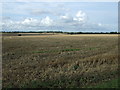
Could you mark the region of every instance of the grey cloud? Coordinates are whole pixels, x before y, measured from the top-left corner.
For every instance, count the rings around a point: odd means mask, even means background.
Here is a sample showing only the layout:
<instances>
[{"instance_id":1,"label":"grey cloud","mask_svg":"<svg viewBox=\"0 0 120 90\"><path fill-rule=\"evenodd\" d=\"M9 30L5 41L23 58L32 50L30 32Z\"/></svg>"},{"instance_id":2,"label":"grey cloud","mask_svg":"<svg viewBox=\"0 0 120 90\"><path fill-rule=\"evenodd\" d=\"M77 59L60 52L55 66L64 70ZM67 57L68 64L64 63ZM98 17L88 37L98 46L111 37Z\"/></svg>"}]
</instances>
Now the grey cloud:
<instances>
[{"instance_id":1,"label":"grey cloud","mask_svg":"<svg viewBox=\"0 0 120 90\"><path fill-rule=\"evenodd\" d=\"M62 12L49 10L43 10L45 9L41 10L32 10L30 13L30 14L35 15L48 15L49 14L57 16L63 15L65 13Z\"/></svg>"},{"instance_id":2,"label":"grey cloud","mask_svg":"<svg viewBox=\"0 0 120 90\"><path fill-rule=\"evenodd\" d=\"M6 20L10 20L12 18L7 16L2 16L2 19Z\"/></svg>"},{"instance_id":3,"label":"grey cloud","mask_svg":"<svg viewBox=\"0 0 120 90\"><path fill-rule=\"evenodd\" d=\"M52 14L52 12L48 10L31 10L33 11L29 13L31 14L36 15L48 14Z\"/></svg>"}]
</instances>

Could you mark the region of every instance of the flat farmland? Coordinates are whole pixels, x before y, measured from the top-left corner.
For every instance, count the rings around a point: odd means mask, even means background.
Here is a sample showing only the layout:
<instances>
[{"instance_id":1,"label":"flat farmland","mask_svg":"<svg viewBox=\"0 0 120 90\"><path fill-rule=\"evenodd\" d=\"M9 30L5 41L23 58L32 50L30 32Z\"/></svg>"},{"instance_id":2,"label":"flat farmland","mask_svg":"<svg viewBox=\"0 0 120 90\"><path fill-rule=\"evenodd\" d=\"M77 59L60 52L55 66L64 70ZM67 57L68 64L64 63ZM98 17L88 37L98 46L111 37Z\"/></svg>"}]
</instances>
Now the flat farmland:
<instances>
[{"instance_id":1,"label":"flat farmland","mask_svg":"<svg viewBox=\"0 0 120 90\"><path fill-rule=\"evenodd\" d=\"M44 88L46 87L51 88L57 87L59 88L63 88L61 87L68 88L75 87L82 88L90 86L94 86L98 83L100 83L108 81L117 78L118 62L118 35L110 34L84 34L74 35L60 34L56 35L38 35L26 36L28 35L21 36L13 35L15 36L10 35L2 37L2 52L3 82L3 87L19 87L23 88L26 87L37 88L35 87Z\"/></svg>"}]
</instances>

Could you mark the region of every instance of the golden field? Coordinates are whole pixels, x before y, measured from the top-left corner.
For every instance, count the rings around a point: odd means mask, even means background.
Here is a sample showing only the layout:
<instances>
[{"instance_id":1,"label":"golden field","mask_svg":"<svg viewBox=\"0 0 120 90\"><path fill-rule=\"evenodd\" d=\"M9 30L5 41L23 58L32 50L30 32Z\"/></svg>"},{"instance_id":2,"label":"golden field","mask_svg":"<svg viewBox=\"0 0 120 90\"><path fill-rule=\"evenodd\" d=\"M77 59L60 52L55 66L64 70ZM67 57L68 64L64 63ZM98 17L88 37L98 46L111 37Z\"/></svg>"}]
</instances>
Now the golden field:
<instances>
[{"instance_id":1,"label":"golden field","mask_svg":"<svg viewBox=\"0 0 120 90\"><path fill-rule=\"evenodd\" d=\"M2 37L2 56L3 80L3 87L43 87L43 88L47 87L52 88L56 87L60 88L65 87L63 88L74 87L83 88L91 85L95 85L102 82L108 81L112 79L117 78L118 62L118 35L116 34L81 34L75 35L59 34L49 35L45 34L47 35L32 35L26 36L28 35L22 36L11 36L7 35Z\"/></svg>"}]
</instances>

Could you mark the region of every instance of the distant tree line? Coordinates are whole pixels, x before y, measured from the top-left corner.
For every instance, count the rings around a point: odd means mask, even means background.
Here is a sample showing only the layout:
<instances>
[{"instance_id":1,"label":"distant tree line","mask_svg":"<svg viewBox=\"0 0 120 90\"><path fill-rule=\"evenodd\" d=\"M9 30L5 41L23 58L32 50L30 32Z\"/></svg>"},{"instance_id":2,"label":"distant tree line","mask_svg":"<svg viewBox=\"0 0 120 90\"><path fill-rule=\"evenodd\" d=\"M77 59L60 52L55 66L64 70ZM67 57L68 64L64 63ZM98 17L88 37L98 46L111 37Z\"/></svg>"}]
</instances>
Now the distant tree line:
<instances>
[{"instance_id":1,"label":"distant tree line","mask_svg":"<svg viewBox=\"0 0 120 90\"><path fill-rule=\"evenodd\" d=\"M27 31L29 32L21 31L2 31L2 33L58 33L69 34L73 35L71 34L120 34L120 32L70 32L56 31Z\"/></svg>"},{"instance_id":2,"label":"distant tree line","mask_svg":"<svg viewBox=\"0 0 120 90\"><path fill-rule=\"evenodd\" d=\"M120 32L67 32L67 34L119 34Z\"/></svg>"},{"instance_id":3,"label":"distant tree line","mask_svg":"<svg viewBox=\"0 0 120 90\"><path fill-rule=\"evenodd\" d=\"M2 31L2 33L64 33L61 31Z\"/></svg>"}]
</instances>

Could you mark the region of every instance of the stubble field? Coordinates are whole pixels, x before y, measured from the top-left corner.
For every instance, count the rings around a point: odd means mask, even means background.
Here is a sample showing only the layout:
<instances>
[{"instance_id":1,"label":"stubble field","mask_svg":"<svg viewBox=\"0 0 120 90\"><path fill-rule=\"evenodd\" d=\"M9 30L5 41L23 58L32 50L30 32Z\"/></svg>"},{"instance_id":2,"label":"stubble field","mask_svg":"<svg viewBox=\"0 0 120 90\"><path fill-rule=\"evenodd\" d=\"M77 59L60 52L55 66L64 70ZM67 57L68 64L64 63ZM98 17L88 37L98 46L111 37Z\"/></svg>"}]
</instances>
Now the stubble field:
<instances>
[{"instance_id":1,"label":"stubble field","mask_svg":"<svg viewBox=\"0 0 120 90\"><path fill-rule=\"evenodd\" d=\"M58 35L43 35L21 36L3 36L2 39L2 55L3 79L3 87L23 87L23 88L27 87L31 87L35 88L38 87L43 88L47 87L49 88L56 87L63 88L61 87L68 88L75 87L82 88L90 86L94 86L98 83L100 83L108 81L117 78L118 64L118 35L108 35L106 34L102 35L96 34L86 35L68 35L60 34Z\"/></svg>"}]
</instances>

